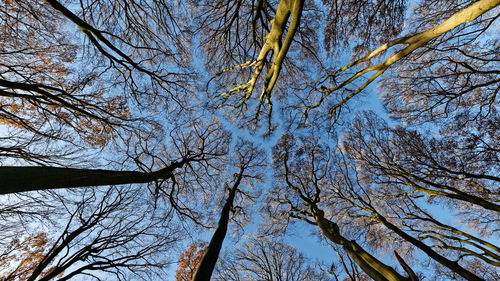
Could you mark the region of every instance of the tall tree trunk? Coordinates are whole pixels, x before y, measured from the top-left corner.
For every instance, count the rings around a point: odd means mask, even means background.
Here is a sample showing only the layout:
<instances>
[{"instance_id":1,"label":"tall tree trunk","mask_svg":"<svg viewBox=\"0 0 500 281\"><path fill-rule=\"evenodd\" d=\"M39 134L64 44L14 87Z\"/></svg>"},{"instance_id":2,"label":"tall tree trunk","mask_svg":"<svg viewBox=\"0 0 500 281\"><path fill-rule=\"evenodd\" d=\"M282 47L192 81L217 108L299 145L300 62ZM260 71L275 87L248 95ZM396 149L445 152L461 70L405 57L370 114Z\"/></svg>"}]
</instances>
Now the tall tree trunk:
<instances>
[{"instance_id":1,"label":"tall tree trunk","mask_svg":"<svg viewBox=\"0 0 500 281\"><path fill-rule=\"evenodd\" d=\"M87 169L80 169L56 167L0 167L0 195L21 192L38 190L68 188L95 186L114 185L140 183L145 183L160 179L166 179L172 177L175 169L181 167L190 160L185 159L179 162L173 162L170 166L154 172L122 171Z\"/></svg>"},{"instance_id":2,"label":"tall tree trunk","mask_svg":"<svg viewBox=\"0 0 500 281\"><path fill-rule=\"evenodd\" d=\"M241 169L235 182L233 186L229 191L229 195L223 207L218 225L204 254L197 267L192 279L192 281L208 281L210 280L221 250L224 239L227 232L228 225L230 216L230 212L233 205L234 199L238 189L240 183L243 176L243 169Z\"/></svg>"},{"instance_id":3,"label":"tall tree trunk","mask_svg":"<svg viewBox=\"0 0 500 281\"><path fill-rule=\"evenodd\" d=\"M375 281L408 281L416 274L408 267L404 267L405 270L409 270L409 278L403 276L391 267L385 264L364 250L356 241L347 239L341 235L339 230L338 225L329 220L324 217L324 212L316 207L314 209L315 219L322 232L329 240L338 245L341 245L346 252L356 263L359 267Z\"/></svg>"}]
</instances>

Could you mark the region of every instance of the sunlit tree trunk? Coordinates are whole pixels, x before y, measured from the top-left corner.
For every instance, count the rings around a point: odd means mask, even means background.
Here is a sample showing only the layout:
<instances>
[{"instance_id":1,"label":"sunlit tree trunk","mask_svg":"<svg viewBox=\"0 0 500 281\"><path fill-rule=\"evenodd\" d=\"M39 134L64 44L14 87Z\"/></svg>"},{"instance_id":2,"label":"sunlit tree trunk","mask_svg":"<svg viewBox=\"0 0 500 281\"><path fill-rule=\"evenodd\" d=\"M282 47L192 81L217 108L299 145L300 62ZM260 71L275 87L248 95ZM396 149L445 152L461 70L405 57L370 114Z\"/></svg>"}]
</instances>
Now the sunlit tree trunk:
<instances>
[{"instance_id":1,"label":"sunlit tree trunk","mask_svg":"<svg viewBox=\"0 0 500 281\"><path fill-rule=\"evenodd\" d=\"M361 77L370 72L376 72L368 77L364 83L355 90L351 90L349 95L333 106L330 110L332 114L352 98L358 94L394 64L420 48L426 45L431 41L463 24L471 22L487 12L500 5L500 0L481 0L461 10L437 26L411 36L402 37L386 43L375 50L368 55L353 62L327 75L333 77L354 67L370 61L375 56L383 54L392 47L402 45L406 46L385 60L377 64L371 64L358 71L347 79L334 87L322 90L324 93L317 103L308 107L308 110L319 107L330 94L339 90L353 83Z\"/></svg>"},{"instance_id":2,"label":"sunlit tree trunk","mask_svg":"<svg viewBox=\"0 0 500 281\"><path fill-rule=\"evenodd\" d=\"M416 274L404 263L403 268L408 271L410 278L404 277L391 267L385 264L367 252L358 244L353 240L349 240L342 236L340 233L338 225L329 220L324 217L324 212L316 207L315 214L315 219L317 224L320 228L322 233L332 242L338 245L341 245L346 252L356 263L363 271L376 281L406 281L411 280Z\"/></svg>"}]
</instances>

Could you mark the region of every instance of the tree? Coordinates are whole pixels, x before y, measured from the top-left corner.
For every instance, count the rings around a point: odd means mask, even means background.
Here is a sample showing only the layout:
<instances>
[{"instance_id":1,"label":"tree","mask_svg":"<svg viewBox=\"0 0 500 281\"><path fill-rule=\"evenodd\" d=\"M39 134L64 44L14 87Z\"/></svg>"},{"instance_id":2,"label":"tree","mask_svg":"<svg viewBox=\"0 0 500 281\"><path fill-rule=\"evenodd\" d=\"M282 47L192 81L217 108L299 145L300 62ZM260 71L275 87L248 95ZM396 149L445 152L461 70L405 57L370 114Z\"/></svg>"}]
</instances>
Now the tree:
<instances>
[{"instance_id":1,"label":"tree","mask_svg":"<svg viewBox=\"0 0 500 281\"><path fill-rule=\"evenodd\" d=\"M342 247L349 257L367 274L375 280L414 280L415 273L402 260L398 260L407 272L409 277L404 277L394 269L366 251L356 240L352 240L347 237L341 231L339 222L335 222L327 218L323 205L328 204L328 211L336 215L336 210L331 210L334 202L327 203L323 194L327 190L335 190L334 187L328 188L329 183L335 180L333 160L324 146L317 144L317 139L302 139L300 144L296 144L294 137L290 134L285 134L273 150L273 164L276 168L276 185L272 196L269 200L273 203L274 216L280 220L290 220L287 218L294 218L303 220L310 224L317 226L321 232L329 241Z\"/></svg>"},{"instance_id":2,"label":"tree","mask_svg":"<svg viewBox=\"0 0 500 281\"><path fill-rule=\"evenodd\" d=\"M373 183L380 187L385 196L401 197L400 209L393 209L401 223L412 232L418 233L419 239L428 241L440 248L456 254L460 260L470 257L477 258L491 265L498 266L498 247L468 231L463 231L458 227L441 222L425 211L418 199L425 196L430 204L439 204L443 208L447 205L456 210L454 215L462 221L473 225L481 234L492 233L498 226L495 218L498 213L498 191L495 187L496 177L488 174L489 169L496 169L496 164L490 162L491 151L479 148L485 143L478 143L472 138L456 138L463 129L465 136L469 134L469 128L455 128L453 135L447 136L447 131L443 132L441 139L429 139L413 131L402 128L391 129L373 114L366 114L356 120L344 146L351 158L357 161L364 169L360 171L360 177L366 178L362 181ZM364 202L364 206L374 211L370 203ZM392 228L384 218L380 222ZM486 144L491 139L483 138ZM379 196L374 192L372 198ZM471 246L465 248L463 244ZM496 118L494 113L491 117Z\"/></svg>"},{"instance_id":3,"label":"tree","mask_svg":"<svg viewBox=\"0 0 500 281\"><path fill-rule=\"evenodd\" d=\"M309 280L330 280L325 273L319 272L312 267L305 256L294 248L281 242L272 241L263 237L252 238L247 242L239 247L235 248L232 253L221 259L221 263L217 268L216 274L214 280L222 281L225 280L263 280L267 281L276 280L290 281Z\"/></svg>"},{"instance_id":4,"label":"tree","mask_svg":"<svg viewBox=\"0 0 500 281\"><path fill-rule=\"evenodd\" d=\"M277 242L293 230L292 223L303 223L333 249L330 272L333 279L422 280L424 265L432 265L424 274L436 279L497 280L500 253L494 237L498 230L498 88L498 0L335 0L319 2L298 0L134 1L0 0L0 220L0 245L14 266L6 272L29 280L68 279L81 274L97 279L110 273L120 280L165 278L165 267L173 261L171 247L180 238L180 246L199 239L201 231L211 229L212 238L195 269L184 271L185 278L209 280L218 265L227 266L220 278L239 278L249 272L260 278L265 266L247 268L254 264L250 247L277 258L266 266L291 265L292 275L276 269L265 278L327 278L313 272L293 249ZM372 91L377 80L384 107L392 119L391 123L353 107L360 94ZM253 213L267 237L249 242L244 234ZM35 257L23 265L24 253L12 251L14 245L44 245L25 249ZM297 257L296 263L282 257L284 252ZM272 164L263 156L273 148ZM234 245L230 236L245 240ZM230 256L219 257L225 246ZM282 245L283 249L272 248L268 243ZM245 251L234 248L247 244Z\"/></svg>"},{"instance_id":5,"label":"tree","mask_svg":"<svg viewBox=\"0 0 500 281\"><path fill-rule=\"evenodd\" d=\"M368 113L354 121L353 126L345 140L345 149L353 159L358 160L363 167L376 177L369 181L385 184L401 184L411 188L407 193L419 197L419 193L436 198L449 198L457 208L461 209L460 205L467 204L469 208L475 206L500 213L498 191L494 186L500 179L489 171L495 167L494 161L495 157L490 149L497 146L495 136L478 136L476 140L472 137L467 137L470 133L470 127L454 128L452 136L444 132L439 139L427 138L415 131L402 128L391 129L379 118L372 113ZM497 132L495 122L487 122L486 126L481 134L487 132ZM493 112L490 117L494 120L499 117ZM456 138L462 132L466 135L462 138ZM472 126L479 127L476 121ZM456 155L452 158L448 157L452 154ZM484 143L478 143L480 138Z\"/></svg>"},{"instance_id":6,"label":"tree","mask_svg":"<svg viewBox=\"0 0 500 281\"><path fill-rule=\"evenodd\" d=\"M262 151L252 145L251 143L240 140L235 149L236 155L235 166L240 170L232 176L234 182L230 188L226 185L228 195L222 208L219 221L210 241L204 252L202 257L193 275L192 281L209 281L215 268L229 225L231 212L235 212L235 199L238 194L247 195L239 186L243 183L250 181L261 181L262 177L262 170L265 164L265 157Z\"/></svg>"},{"instance_id":7,"label":"tree","mask_svg":"<svg viewBox=\"0 0 500 281\"><path fill-rule=\"evenodd\" d=\"M0 167L0 174L4 180L0 185L0 194L5 194L35 190L44 190L48 189L93 186L144 183L173 180L175 176L174 171L188 164L192 167L197 163L208 162L213 159L226 154L227 133L220 129L217 124L212 124L208 123L204 129L199 129L195 123L191 132L186 131L184 138L172 138L172 145L177 146L177 151L165 156L180 158L167 163L163 162L159 164L165 167L153 172L150 167L147 171L123 171L88 169L82 169L55 167L21 167L15 166L11 167L7 166ZM141 169L146 169L138 159L139 155L133 155L134 159ZM148 150L140 150L143 158L147 156Z\"/></svg>"},{"instance_id":8,"label":"tree","mask_svg":"<svg viewBox=\"0 0 500 281\"><path fill-rule=\"evenodd\" d=\"M342 0L324 1L322 5L307 1L283 1L277 2L277 7L273 8L270 1L236 1L220 2L211 9L207 9L200 30L202 34L208 30L204 44L209 57L223 58L223 68L216 66L220 70L214 77L217 86L211 96L214 107L226 109L230 117L236 114L243 124L253 130L258 128L262 119L266 120L268 133L277 127L272 123L273 105L271 93L275 87L279 99L296 103L295 95L290 97L289 89L304 89L303 81L307 81L321 73L325 72L328 65L324 64L325 58L318 54L319 49L331 53L341 49L350 42L349 34L359 35L358 50L365 46L371 46L374 42L387 40L389 35L398 34L402 18L402 12L406 7L406 1L346 1ZM318 31L324 26L324 45L318 44ZM210 11L220 10L223 15L227 6L231 6L228 12L231 15L222 17ZM253 94L256 87L262 87L255 99ZM243 82L234 84L235 79ZM325 14L320 12L327 9ZM208 8L213 7L207 3ZM235 61L232 65L227 63Z\"/></svg>"},{"instance_id":9,"label":"tree","mask_svg":"<svg viewBox=\"0 0 500 281\"><path fill-rule=\"evenodd\" d=\"M486 117L490 111L494 109L497 79L498 61L496 57L497 49L494 38L488 36L489 28L499 16L493 12L485 15L479 20L463 26L454 32L447 34L429 46L411 56L412 64L399 64L391 75L386 77L381 85L384 93L383 99L392 116L406 122L416 123L431 122L438 119L444 119L465 113L472 119L477 116ZM437 12L421 7L421 14L427 18L434 17Z\"/></svg>"},{"instance_id":10,"label":"tree","mask_svg":"<svg viewBox=\"0 0 500 281\"><path fill-rule=\"evenodd\" d=\"M143 13L144 6L121 6L111 1L107 3L101 2L102 6L90 3L82 13L94 21L102 16L93 14L95 7L99 12L111 11L107 23L111 31L98 30L56 0L43 3L32 3L28 1L2 1L2 35L3 41L0 52L2 56L0 87L1 91L1 117L9 132L9 138L2 138L0 153L22 164L26 161L47 165L60 164L71 159L71 155L82 155L89 147L100 148L117 139L129 135L149 135L154 132L161 136L161 128L151 115L139 114L140 110L157 110L166 104L167 91L179 92L189 87L185 78L191 76L187 73L176 73L166 70L175 50L167 47L169 39L175 38L178 30L172 31L169 24L172 18L156 13ZM118 35L112 33L121 25L119 17L112 21L116 9L125 9L129 26ZM151 25L139 24L137 14L151 15L151 22L156 22L159 30L142 29ZM141 65L156 62L163 66L150 71ZM173 97L173 101L185 108L189 106L179 97ZM83 30L89 41L71 31ZM159 7L167 7L166 3L155 2ZM181 50L181 44L177 42L177 51ZM148 76L152 84L147 85ZM105 57L108 61L102 60L99 56ZM158 30L167 35L158 34Z\"/></svg>"},{"instance_id":11,"label":"tree","mask_svg":"<svg viewBox=\"0 0 500 281\"><path fill-rule=\"evenodd\" d=\"M360 58L345 66L327 74L311 84L311 90L303 97L299 97L300 105L292 105L291 108L298 108L304 110L306 119L310 111L323 105L328 108L317 114L323 115L334 120L339 118L341 109L344 104L358 94L394 64L441 36L476 19L499 5L498 1L483 0L472 4L457 12L442 23L413 35L409 35L392 40L384 44L364 57ZM270 97L270 93L276 82L283 60L286 56L289 43L293 38L298 22L301 17L302 1L280 1L281 9L277 8L275 17L271 25L275 25L276 32L271 28L266 38L269 42L265 43L259 56L255 59L229 69L224 70L238 69L242 67L255 67L255 72L247 83L239 84L233 88L219 95L222 104L226 103L243 112L247 111L246 101L251 98L253 89L266 61L266 55L273 47L273 62L263 83L263 88L256 107L255 118L258 122L262 106L266 103L268 107L268 130L272 129L270 118L272 113L272 103ZM347 72L356 67L369 62L375 57L384 54L388 49L401 45L406 45L403 49L395 52L382 62L364 67L351 74ZM376 73L368 76L361 86L354 86L354 90L346 88L372 71ZM332 93L337 93L339 90L343 95L340 100L327 102ZM283 42L284 49L280 49L282 42L281 36L287 26L289 31ZM387 5L382 1L378 1L376 12L380 8L388 9ZM397 3L392 11L396 13L406 5ZM294 15L288 26L284 24L290 15ZM491 22L495 20L495 16L485 21ZM332 0L332 6L337 6L337 2ZM371 16L371 20L375 19L377 14ZM374 26L369 21L367 27ZM241 95L233 101L232 97ZM360 18L362 13L358 11L358 15ZM391 19L391 14L385 17ZM299 7L295 10L295 4ZM397 20L391 23L397 24Z\"/></svg>"},{"instance_id":12,"label":"tree","mask_svg":"<svg viewBox=\"0 0 500 281\"><path fill-rule=\"evenodd\" d=\"M346 254L366 273L375 280L383 280L388 277L397 280L407 280L395 270L367 252L366 247L394 250L396 258L408 275L410 280L417 280L418 276L398 253L419 250L455 276L459 275L468 280L491 279L495 275L488 275L489 269L498 266L498 248L490 237L485 239L459 225L451 225L437 219L426 210L429 204L439 204L440 208L446 207L443 197L451 201L449 205L458 208L458 213L449 213L463 221L470 221L480 226L482 221L475 216L485 217L487 222L481 229L483 234L496 232L495 195L476 193L464 188L477 186L470 182L471 178L444 174L454 170L441 166L435 170L430 169L442 162L436 158L432 161L426 161L432 155L441 155L437 153L422 154L426 149L419 145L418 135L413 132L403 134L401 128L392 131L386 127L375 130L381 121L372 114L366 114L365 119L357 120L352 130L346 137L341 150L328 151L328 147L317 143L318 139L302 138L299 143L290 135L285 135L275 148L274 165L279 168L275 176L277 184L274 192L270 195L275 217L279 220L300 219L317 226L328 240L342 247ZM444 184L441 179L437 180L433 175L448 181L465 181L462 183ZM420 193L430 197L428 203L422 202ZM462 161L471 173L473 164ZM473 208L476 203L479 210L468 212L463 210ZM443 155L448 155L445 147L441 147ZM486 271L478 271L479 263ZM441 189L429 190L426 185ZM425 176L418 176L412 173L425 173ZM418 138L408 142L408 137ZM461 207L464 200L468 206ZM385 155L375 160L376 155ZM411 167L411 172L402 169ZM384 168L388 163L392 168ZM353 163L346 157L352 157ZM433 185L433 180L440 183ZM451 151L457 151L450 146Z\"/></svg>"},{"instance_id":13,"label":"tree","mask_svg":"<svg viewBox=\"0 0 500 281\"><path fill-rule=\"evenodd\" d=\"M119 126L127 127L130 114L125 97L106 92L105 88L93 87L99 80L96 73L88 72L84 69L75 69L78 45L68 32L64 32L60 27L64 25L63 19L52 9L41 3L30 3L30 1L3 1L0 8L2 12L2 43L0 52L2 57L0 84L1 116L2 124L8 125L9 139L2 138L2 156L43 164L52 164L57 161L65 160L71 154L78 151L78 139L93 146L102 146L109 141L112 134ZM69 142L72 146L66 152L58 152L54 146ZM39 147L46 147L45 151Z\"/></svg>"},{"instance_id":14,"label":"tree","mask_svg":"<svg viewBox=\"0 0 500 281\"><path fill-rule=\"evenodd\" d=\"M99 280L98 276L111 275L117 280L127 280L135 276L161 276L170 260L163 253L178 240L178 229L172 224L171 207L153 207L142 194L141 190L132 188L109 188L105 189L87 189L65 194L68 199L61 198L59 203L63 205L62 212L57 214L59 227L49 233L36 234L20 243L14 239L11 254L4 260L11 263L4 268L13 270L3 275L9 277L5 280L55 280L68 280L78 275L84 275L88 278Z\"/></svg>"}]
</instances>

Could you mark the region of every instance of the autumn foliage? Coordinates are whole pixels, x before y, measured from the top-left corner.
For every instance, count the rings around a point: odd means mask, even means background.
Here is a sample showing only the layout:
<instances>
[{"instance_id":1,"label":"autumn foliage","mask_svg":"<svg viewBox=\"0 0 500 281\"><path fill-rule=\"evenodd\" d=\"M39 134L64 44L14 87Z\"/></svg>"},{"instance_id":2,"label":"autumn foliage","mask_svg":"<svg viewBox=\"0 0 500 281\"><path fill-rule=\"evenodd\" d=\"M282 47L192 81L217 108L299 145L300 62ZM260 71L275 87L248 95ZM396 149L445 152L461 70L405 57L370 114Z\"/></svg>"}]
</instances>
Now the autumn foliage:
<instances>
[{"instance_id":1,"label":"autumn foliage","mask_svg":"<svg viewBox=\"0 0 500 281\"><path fill-rule=\"evenodd\" d=\"M201 259L205 251L206 246L206 242L197 242L192 244L191 244L189 248L180 256L178 264L178 268L176 272L175 281L190 281L192 278L197 266Z\"/></svg>"},{"instance_id":2,"label":"autumn foliage","mask_svg":"<svg viewBox=\"0 0 500 281\"><path fill-rule=\"evenodd\" d=\"M90 70L79 69L75 73L75 61L79 45L70 42L73 38L61 28L65 23L63 17L55 10L40 2L1 0L0 11L3 15L0 19L0 34L1 40L0 47L0 126L5 126L27 139L37 136L43 136L50 139L75 142L77 134L86 143L96 147L103 147L111 138L112 126L120 125L130 117L126 99L122 96L111 95L106 87L99 85L101 78Z\"/></svg>"},{"instance_id":3,"label":"autumn foliage","mask_svg":"<svg viewBox=\"0 0 500 281\"><path fill-rule=\"evenodd\" d=\"M19 239L14 239L3 253L0 254L0 267L5 270L0 270L0 280L17 280L21 281L28 280L32 273L40 262L44 259L49 243L47 233L39 233L27 237L21 240ZM49 268L43 275L50 273L53 268Z\"/></svg>"}]
</instances>

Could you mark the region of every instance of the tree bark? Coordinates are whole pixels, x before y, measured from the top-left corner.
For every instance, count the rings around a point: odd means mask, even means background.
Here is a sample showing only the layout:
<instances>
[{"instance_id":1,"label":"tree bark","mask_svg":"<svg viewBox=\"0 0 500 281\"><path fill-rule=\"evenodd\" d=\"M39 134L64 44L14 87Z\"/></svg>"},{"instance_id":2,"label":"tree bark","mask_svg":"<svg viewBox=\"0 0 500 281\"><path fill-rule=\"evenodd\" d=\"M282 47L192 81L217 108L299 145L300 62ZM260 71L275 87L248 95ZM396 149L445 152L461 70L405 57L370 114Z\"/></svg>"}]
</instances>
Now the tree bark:
<instances>
[{"instance_id":1,"label":"tree bark","mask_svg":"<svg viewBox=\"0 0 500 281\"><path fill-rule=\"evenodd\" d=\"M93 169L82 169L55 167L14 167L10 166L4 167L0 167L0 195L5 194L15 193L38 190L69 188L93 186L115 185L139 183L145 183L160 179L166 179L172 177L175 169L183 166L187 162L184 160L180 162L173 162L170 166L154 172L124 171L120 171Z\"/></svg>"},{"instance_id":2,"label":"tree bark","mask_svg":"<svg viewBox=\"0 0 500 281\"><path fill-rule=\"evenodd\" d=\"M240 183L243 176L243 168L238 175L237 179L233 186L229 191L229 195L223 207L218 225L204 254L198 265L196 270L193 276L192 281L210 281L212 274L219 256L220 251L226 234L229 222L230 214L233 205L234 199L238 189Z\"/></svg>"},{"instance_id":3,"label":"tree bark","mask_svg":"<svg viewBox=\"0 0 500 281\"><path fill-rule=\"evenodd\" d=\"M403 276L391 267L385 264L367 252L353 240L348 240L341 235L337 224L334 223L324 217L324 212L316 208L315 213L315 219L322 233L331 241L336 244L341 245L346 252L356 263L359 267L375 281L407 281L411 279Z\"/></svg>"}]
</instances>

